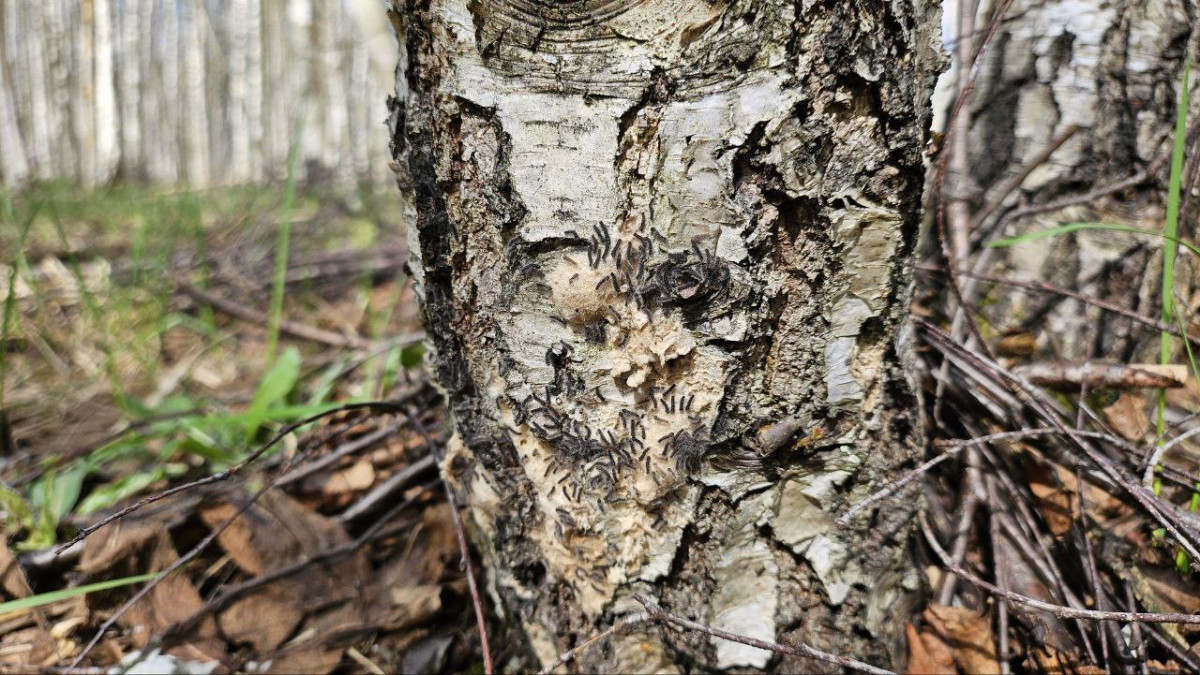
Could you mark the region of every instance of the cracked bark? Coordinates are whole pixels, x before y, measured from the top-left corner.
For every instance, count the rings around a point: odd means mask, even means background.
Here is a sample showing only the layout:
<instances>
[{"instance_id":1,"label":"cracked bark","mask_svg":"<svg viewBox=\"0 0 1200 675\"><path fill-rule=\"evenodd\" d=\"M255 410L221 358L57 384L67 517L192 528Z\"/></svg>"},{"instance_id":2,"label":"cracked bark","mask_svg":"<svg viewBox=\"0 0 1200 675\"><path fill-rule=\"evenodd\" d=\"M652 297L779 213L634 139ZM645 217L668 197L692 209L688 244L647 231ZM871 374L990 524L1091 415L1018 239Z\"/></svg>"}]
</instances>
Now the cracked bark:
<instances>
[{"instance_id":1,"label":"cracked bark","mask_svg":"<svg viewBox=\"0 0 1200 675\"><path fill-rule=\"evenodd\" d=\"M901 321L907 304L932 79L942 64L936 4L917 0L844 2L591 0L576 2L434 0L409 3L394 16L403 45L390 121L401 186L414 205L410 266L423 302L437 378L447 394L456 427L444 470L470 512L473 538L487 562L487 586L517 649L513 667L533 668L640 606L631 594L645 592L666 608L721 628L769 640L796 640L880 664L899 664L903 620L919 581L904 548L913 503L892 504L846 529L833 525L837 514L916 457L912 399L901 369ZM646 626L591 649L574 667L584 672L662 672L752 667L792 671L819 667L703 636Z\"/></svg>"}]
</instances>

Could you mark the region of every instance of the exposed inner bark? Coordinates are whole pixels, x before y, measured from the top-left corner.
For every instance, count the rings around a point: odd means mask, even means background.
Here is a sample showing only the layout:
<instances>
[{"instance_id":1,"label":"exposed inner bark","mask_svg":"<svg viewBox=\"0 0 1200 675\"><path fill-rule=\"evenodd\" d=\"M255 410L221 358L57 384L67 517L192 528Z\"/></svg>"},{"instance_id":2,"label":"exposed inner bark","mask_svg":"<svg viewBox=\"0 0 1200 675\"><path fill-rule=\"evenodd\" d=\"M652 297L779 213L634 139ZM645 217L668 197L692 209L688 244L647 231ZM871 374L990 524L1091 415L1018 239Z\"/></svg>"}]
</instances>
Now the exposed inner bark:
<instances>
[{"instance_id":1,"label":"exposed inner bark","mask_svg":"<svg viewBox=\"0 0 1200 675\"><path fill-rule=\"evenodd\" d=\"M596 0L569 3L446 0L409 3L400 20L404 49L391 121L396 159L405 167L416 210L411 267L422 295L439 379L447 391L458 432L446 468L474 518L476 539L489 563L488 583L509 625L523 635L536 658L544 662L637 606L633 591L657 597L665 607L721 628L765 639L796 639L882 663L894 662L905 596L920 583L902 547L910 505L895 504L847 529L833 525L836 514L914 457L912 402L898 362L897 333L907 298L932 77L941 62L936 5L918 0L811 3ZM741 667L813 668L813 664L781 663L755 648L647 627L587 652L579 669L629 672Z\"/></svg>"}]
</instances>

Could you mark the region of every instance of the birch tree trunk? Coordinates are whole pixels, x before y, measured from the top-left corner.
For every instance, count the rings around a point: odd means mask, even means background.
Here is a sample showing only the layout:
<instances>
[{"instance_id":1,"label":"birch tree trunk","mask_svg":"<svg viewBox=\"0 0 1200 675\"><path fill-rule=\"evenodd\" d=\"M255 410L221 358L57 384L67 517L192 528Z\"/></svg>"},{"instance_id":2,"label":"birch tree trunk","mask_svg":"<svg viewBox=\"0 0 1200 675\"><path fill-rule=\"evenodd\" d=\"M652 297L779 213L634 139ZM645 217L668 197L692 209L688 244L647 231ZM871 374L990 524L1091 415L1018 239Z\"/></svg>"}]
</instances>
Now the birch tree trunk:
<instances>
[{"instance_id":1,"label":"birch tree trunk","mask_svg":"<svg viewBox=\"0 0 1200 675\"><path fill-rule=\"evenodd\" d=\"M95 138L95 175L93 184L107 184L116 172L119 159L119 146L115 86L114 61L113 10L109 0L95 0L93 4L94 24L94 102L95 106L93 127Z\"/></svg>"},{"instance_id":2,"label":"birch tree trunk","mask_svg":"<svg viewBox=\"0 0 1200 675\"><path fill-rule=\"evenodd\" d=\"M611 0L562 3L517 1L413 0L395 18L401 29L401 60L391 118L393 150L417 210L410 265L422 297L438 375L457 425L444 468L474 519L473 535L488 563L487 585L506 629L521 637L525 669L543 663L640 606L631 595L642 591L673 611L721 628L763 639L796 640L884 665L895 665L911 594L921 583L903 545L913 504L895 504L844 529L835 517L916 456L913 404L901 367L900 325L906 308L933 77L942 64L937 4L918 0L814 4L773 0L712 2ZM739 644L644 625L590 650L575 667L584 672L646 672L749 667L812 671L822 664L787 661Z\"/></svg>"},{"instance_id":3,"label":"birch tree trunk","mask_svg":"<svg viewBox=\"0 0 1200 675\"><path fill-rule=\"evenodd\" d=\"M183 126L183 143L188 179L193 185L202 185L211 177L210 164L210 125L206 97L208 83L204 63L207 38L204 16L206 11L202 0L190 0L183 8L185 17L183 39L181 45L185 84L183 94L188 118Z\"/></svg>"}]
</instances>

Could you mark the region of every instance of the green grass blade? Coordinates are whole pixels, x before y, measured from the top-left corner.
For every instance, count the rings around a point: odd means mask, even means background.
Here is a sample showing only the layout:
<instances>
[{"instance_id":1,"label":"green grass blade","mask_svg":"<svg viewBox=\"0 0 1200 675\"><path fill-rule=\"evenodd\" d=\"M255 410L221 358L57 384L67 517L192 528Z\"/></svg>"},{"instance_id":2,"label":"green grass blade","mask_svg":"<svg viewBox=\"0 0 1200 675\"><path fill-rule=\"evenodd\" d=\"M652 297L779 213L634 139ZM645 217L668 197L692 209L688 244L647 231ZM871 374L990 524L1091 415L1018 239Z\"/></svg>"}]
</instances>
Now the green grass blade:
<instances>
[{"instance_id":1,"label":"green grass blade","mask_svg":"<svg viewBox=\"0 0 1200 675\"><path fill-rule=\"evenodd\" d=\"M300 143L303 124L299 124L293 140L289 152L280 225L277 237L271 301L268 319L266 354L268 368L273 364L277 349L289 255L291 231L291 213L295 203L297 165L300 154Z\"/></svg>"},{"instance_id":2,"label":"green grass blade","mask_svg":"<svg viewBox=\"0 0 1200 675\"><path fill-rule=\"evenodd\" d=\"M144 574L99 582L76 587L47 592L27 597L0 603L0 615L18 611L27 610L72 598L77 596L150 581L158 577L159 573Z\"/></svg>"},{"instance_id":3,"label":"green grass blade","mask_svg":"<svg viewBox=\"0 0 1200 675\"><path fill-rule=\"evenodd\" d=\"M1186 61L1184 66L1172 153L1164 236L1167 240L1164 248L1162 290L1162 322L1168 326L1175 321L1174 289L1175 285L1175 260L1178 248L1176 244L1181 197L1181 190L1189 99L1190 61ZM1160 364L1170 364L1173 341L1171 334L1165 330L1160 333ZM1156 427L1158 436L1161 440L1165 430L1166 390L1159 390ZM1185 574L1190 565L1187 554L1179 549L1176 556L1176 569ZM1194 494L1189 507L1194 512L1200 503ZM1161 491L1161 483L1156 481L1154 486L1156 495Z\"/></svg>"},{"instance_id":4,"label":"green grass blade","mask_svg":"<svg viewBox=\"0 0 1200 675\"><path fill-rule=\"evenodd\" d=\"M1169 325L1173 323L1174 313L1175 260L1177 252L1177 243L1178 223L1181 199L1181 188L1189 95L1190 63L1185 63L1180 99L1178 107L1169 182L1165 229L1163 234L1167 241L1164 249L1162 299L1162 321ZM1161 334L1161 363L1169 364L1171 356L1172 336L1164 330Z\"/></svg>"},{"instance_id":5,"label":"green grass blade","mask_svg":"<svg viewBox=\"0 0 1200 675\"><path fill-rule=\"evenodd\" d=\"M8 340L16 324L17 310L16 287L21 267L20 260L23 256L25 244L32 222L32 218L21 227L18 237L17 249L9 276L7 293L4 301L3 318L0 324L0 411L4 406L8 369ZM16 227L10 195L6 188L0 188L0 225Z\"/></svg>"},{"instance_id":6,"label":"green grass blade","mask_svg":"<svg viewBox=\"0 0 1200 675\"><path fill-rule=\"evenodd\" d=\"M1068 234L1079 231L1115 231L1147 235L1161 238L1166 240L1168 246L1174 250L1176 246L1182 246L1194 255L1200 256L1200 247L1179 239L1171 231L1162 232L1113 223L1095 222L1075 222L1044 230L1040 230L993 241L987 244L987 248L1000 248L1009 247L1042 239Z\"/></svg>"}]
</instances>

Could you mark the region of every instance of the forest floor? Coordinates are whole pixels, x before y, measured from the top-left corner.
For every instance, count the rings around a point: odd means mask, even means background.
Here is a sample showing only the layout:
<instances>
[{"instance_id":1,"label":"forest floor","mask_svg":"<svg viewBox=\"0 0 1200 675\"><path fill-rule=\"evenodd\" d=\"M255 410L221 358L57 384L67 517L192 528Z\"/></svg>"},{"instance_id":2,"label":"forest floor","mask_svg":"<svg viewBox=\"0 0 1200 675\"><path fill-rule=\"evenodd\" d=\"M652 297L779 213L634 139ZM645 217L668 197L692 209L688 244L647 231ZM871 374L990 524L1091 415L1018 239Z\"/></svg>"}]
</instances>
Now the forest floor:
<instances>
[{"instance_id":1,"label":"forest floor","mask_svg":"<svg viewBox=\"0 0 1200 675\"><path fill-rule=\"evenodd\" d=\"M478 668L479 656L456 533L433 459L445 437L437 395L423 377L420 318L402 266L406 254L399 199L303 190L292 199L286 186L182 192L123 187L87 194L53 183L32 188L4 208L0 238L0 301L4 306L0 355L0 523L0 670L100 672L119 663L148 672L459 672Z\"/></svg>"}]
</instances>

